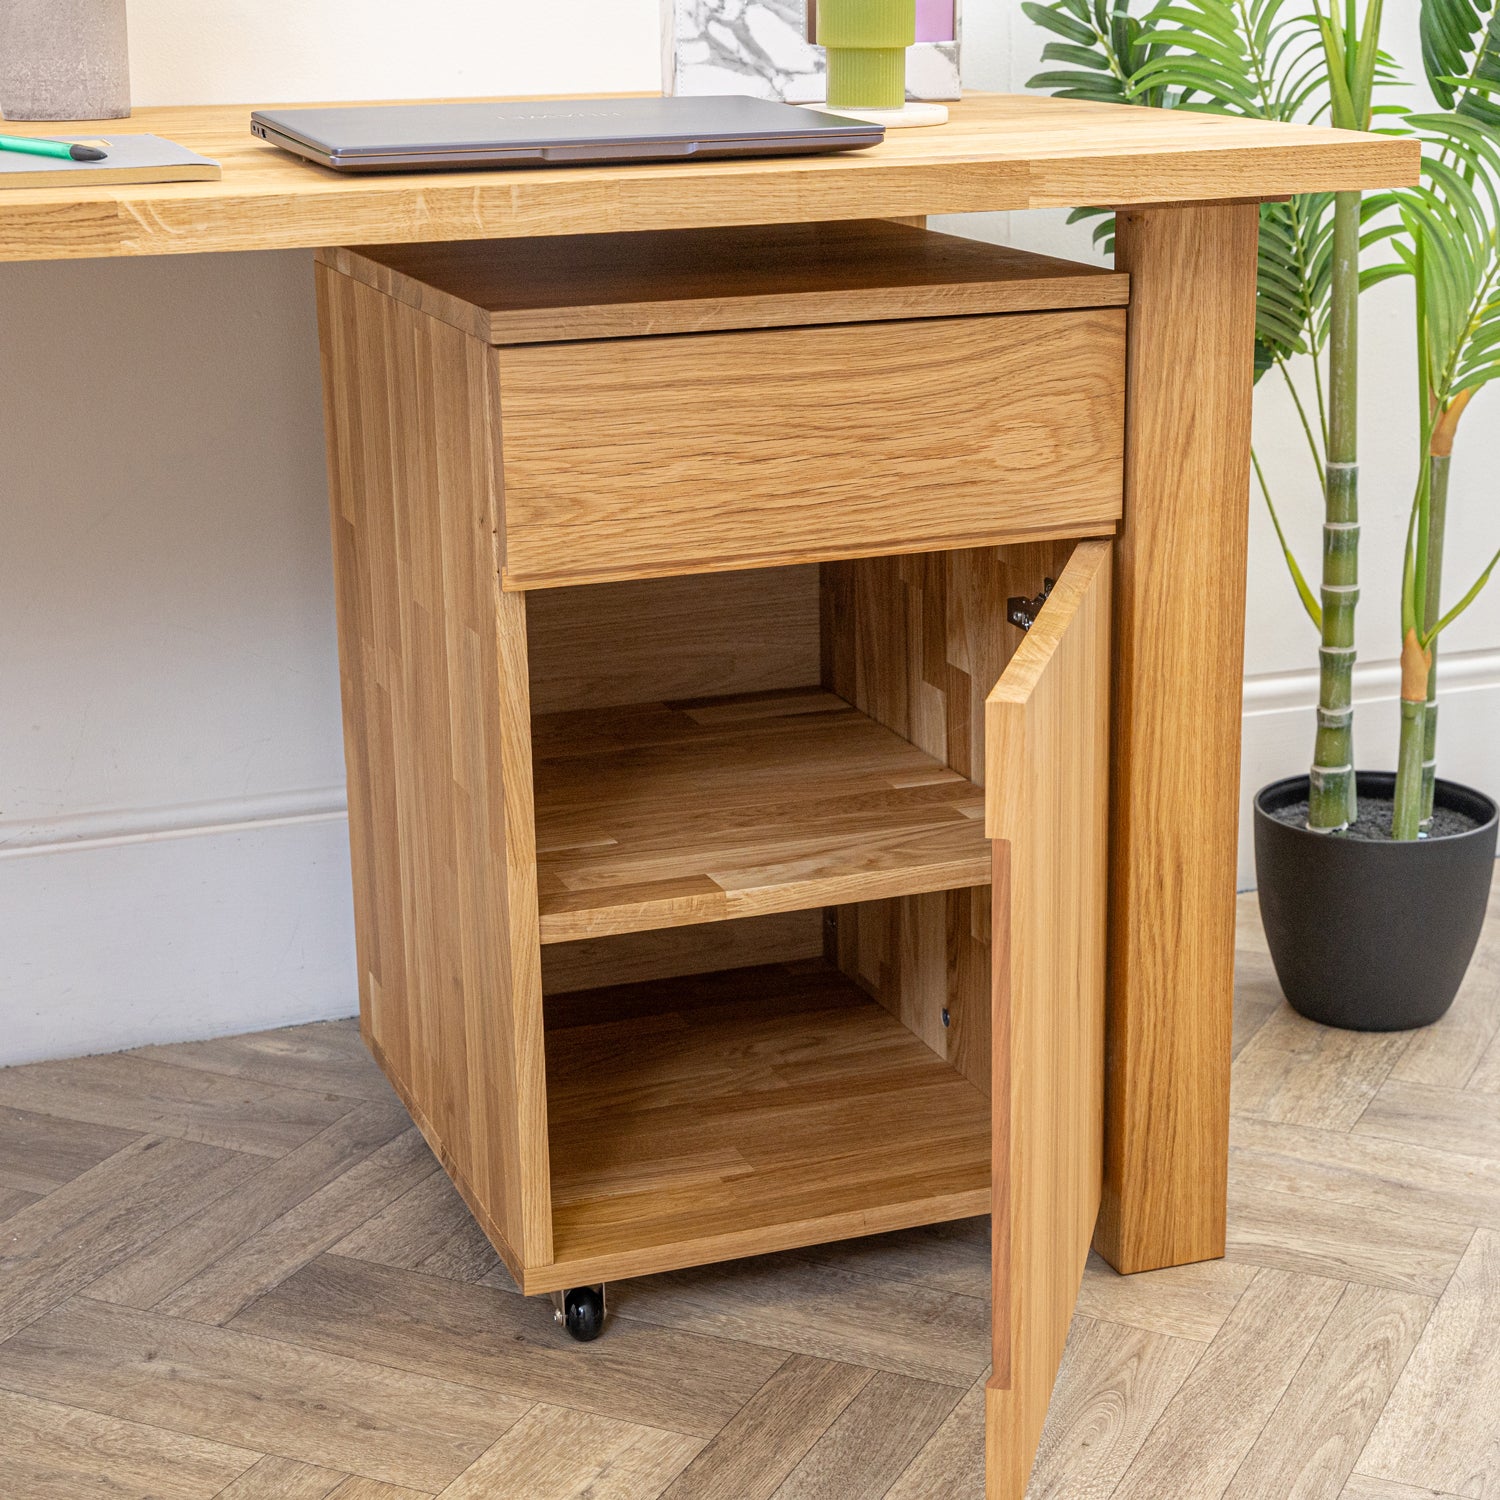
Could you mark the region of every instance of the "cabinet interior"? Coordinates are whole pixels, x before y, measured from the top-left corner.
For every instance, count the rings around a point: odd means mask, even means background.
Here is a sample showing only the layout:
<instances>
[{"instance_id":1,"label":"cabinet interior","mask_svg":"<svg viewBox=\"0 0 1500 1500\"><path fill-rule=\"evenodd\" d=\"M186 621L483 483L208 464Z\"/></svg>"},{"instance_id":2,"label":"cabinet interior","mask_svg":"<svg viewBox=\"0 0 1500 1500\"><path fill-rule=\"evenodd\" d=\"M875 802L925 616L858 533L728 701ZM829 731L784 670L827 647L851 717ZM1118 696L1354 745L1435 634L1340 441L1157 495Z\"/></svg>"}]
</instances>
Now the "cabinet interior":
<instances>
[{"instance_id":1,"label":"cabinet interior","mask_svg":"<svg viewBox=\"0 0 1500 1500\"><path fill-rule=\"evenodd\" d=\"M1035 595L1064 564L1072 543L1049 542L537 590L526 599L555 1280L564 1285L987 1211L990 1188L991 853L983 822L983 702L1023 634L1005 618L1008 597Z\"/></svg>"}]
</instances>

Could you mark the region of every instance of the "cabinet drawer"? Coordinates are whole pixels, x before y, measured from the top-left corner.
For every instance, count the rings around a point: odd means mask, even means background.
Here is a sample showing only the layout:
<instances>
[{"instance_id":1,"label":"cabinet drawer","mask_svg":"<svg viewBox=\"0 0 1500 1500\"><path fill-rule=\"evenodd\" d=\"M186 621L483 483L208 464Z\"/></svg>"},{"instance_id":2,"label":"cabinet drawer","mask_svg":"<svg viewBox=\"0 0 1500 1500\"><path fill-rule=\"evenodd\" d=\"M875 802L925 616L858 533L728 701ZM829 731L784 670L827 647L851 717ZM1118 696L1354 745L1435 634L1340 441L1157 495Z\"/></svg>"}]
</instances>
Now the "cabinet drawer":
<instances>
[{"instance_id":1,"label":"cabinet drawer","mask_svg":"<svg viewBox=\"0 0 1500 1500\"><path fill-rule=\"evenodd\" d=\"M1029 536L1108 534L1121 513L1125 334L1124 309L1108 308L496 347L503 468L503 583L509 589L1001 543Z\"/></svg>"}]
</instances>

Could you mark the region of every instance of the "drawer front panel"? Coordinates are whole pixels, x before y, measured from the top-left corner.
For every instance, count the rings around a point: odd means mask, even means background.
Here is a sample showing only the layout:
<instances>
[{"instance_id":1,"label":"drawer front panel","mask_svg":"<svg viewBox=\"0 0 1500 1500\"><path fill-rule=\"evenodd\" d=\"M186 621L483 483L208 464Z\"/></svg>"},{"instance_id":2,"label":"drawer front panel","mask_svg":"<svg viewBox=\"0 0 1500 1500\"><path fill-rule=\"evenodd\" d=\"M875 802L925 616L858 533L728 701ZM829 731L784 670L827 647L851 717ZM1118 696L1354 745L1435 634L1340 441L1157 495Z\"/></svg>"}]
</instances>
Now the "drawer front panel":
<instances>
[{"instance_id":1,"label":"drawer front panel","mask_svg":"<svg viewBox=\"0 0 1500 1500\"><path fill-rule=\"evenodd\" d=\"M504 583L510 589L1001 543L1039 534L1097 534L1110 531L1121 513L1125 339L1124 309L1099 309L497 348L504 476Z\"/></svg>"}]
</instances>

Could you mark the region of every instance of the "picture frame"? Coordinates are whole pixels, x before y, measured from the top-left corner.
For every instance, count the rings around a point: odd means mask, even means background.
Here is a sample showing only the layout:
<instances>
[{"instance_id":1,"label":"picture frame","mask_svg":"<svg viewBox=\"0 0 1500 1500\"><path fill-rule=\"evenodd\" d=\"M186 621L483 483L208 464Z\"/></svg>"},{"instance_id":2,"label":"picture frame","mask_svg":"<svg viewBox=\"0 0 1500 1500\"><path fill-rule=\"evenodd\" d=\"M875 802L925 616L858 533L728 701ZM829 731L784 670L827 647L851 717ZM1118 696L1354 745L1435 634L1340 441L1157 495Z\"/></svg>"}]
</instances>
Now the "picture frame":
<instances>
[{"instance_id":1,"label":"picture frame","mask_svg":"<svg viewBox=\"0 0 1500 1500\"><path fill-rule=\"evenodd\" d=\"M825 96L823 50L816 45L816 0L662 0L663 56L663 93L693 95L742 93L795 103L820 102ZM907 51L907 98L917 100L950 100L960 97L961 0L917 0L917 43Z\"/></svg>"}]
</instances>

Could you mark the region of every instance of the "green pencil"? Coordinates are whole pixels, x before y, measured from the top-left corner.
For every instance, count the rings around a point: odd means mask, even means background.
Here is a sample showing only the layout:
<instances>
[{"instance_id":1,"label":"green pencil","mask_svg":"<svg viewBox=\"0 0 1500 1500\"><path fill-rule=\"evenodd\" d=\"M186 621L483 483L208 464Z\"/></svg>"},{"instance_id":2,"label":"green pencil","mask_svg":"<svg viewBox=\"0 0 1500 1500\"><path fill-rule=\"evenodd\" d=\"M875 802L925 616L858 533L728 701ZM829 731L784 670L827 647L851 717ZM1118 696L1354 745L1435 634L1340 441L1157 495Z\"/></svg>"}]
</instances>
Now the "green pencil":
<instances>
[{"instance_id":1,"label":"green pencil","mask_svg":"<svg viewBox=\"0 0 1500 1500\"><path fill-rule=\"evenodd\" d=\"M0 150L85 162L96 162L106 160L108 154L94 147L41 138L0 135Z\"/></svg>"}]
</instances>

